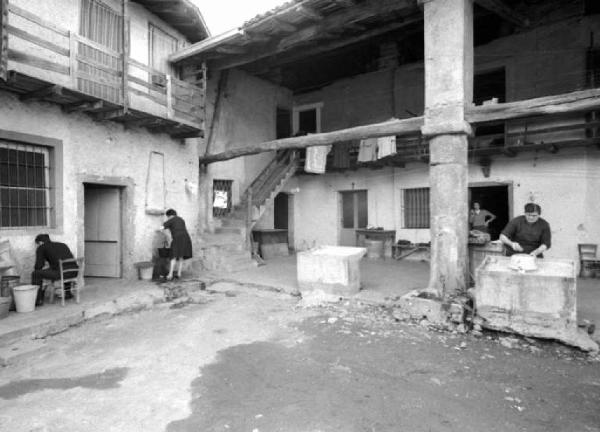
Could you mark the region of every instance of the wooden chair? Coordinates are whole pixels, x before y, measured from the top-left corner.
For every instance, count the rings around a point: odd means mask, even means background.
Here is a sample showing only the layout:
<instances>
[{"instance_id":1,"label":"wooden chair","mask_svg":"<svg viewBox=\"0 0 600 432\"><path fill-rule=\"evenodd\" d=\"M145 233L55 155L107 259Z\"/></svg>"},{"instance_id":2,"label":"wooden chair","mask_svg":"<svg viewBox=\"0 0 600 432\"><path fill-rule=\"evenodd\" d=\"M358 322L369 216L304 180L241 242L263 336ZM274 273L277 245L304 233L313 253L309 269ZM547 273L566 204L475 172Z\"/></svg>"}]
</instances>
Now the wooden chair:
<instances>
[{"instance_id":1,"label":"wooden chair","mask_svg":"<svg viewBox=\"0 0 600 432\"><path fill-rule=\"evenodd\" d=\"M69 282L71 286L70 291L75 293L76 304L80 302L80 291L84 285L84 258L82 257L69 259L59 260L59 267L60 279L56 280L50 290L50 302L54 303L55 290L57 287L61 297L61 305L65 306L65 284ZM73 268L71 267L65 268L65 264L76 263L77 268ZM55 284L59 284L58 288Z\"/></svg>"},{"instance_id":2,"label":"wooden chair","mask_svg":"<svg viewBox=\"0 0 600 432\"><path fill-rule=\"evenodd\" d=\"M580 261L580 277L593 277L595 272L600 270L600 259L597 258L597 244L578 244L578 248Z\"/></svg>"}]
</instances>

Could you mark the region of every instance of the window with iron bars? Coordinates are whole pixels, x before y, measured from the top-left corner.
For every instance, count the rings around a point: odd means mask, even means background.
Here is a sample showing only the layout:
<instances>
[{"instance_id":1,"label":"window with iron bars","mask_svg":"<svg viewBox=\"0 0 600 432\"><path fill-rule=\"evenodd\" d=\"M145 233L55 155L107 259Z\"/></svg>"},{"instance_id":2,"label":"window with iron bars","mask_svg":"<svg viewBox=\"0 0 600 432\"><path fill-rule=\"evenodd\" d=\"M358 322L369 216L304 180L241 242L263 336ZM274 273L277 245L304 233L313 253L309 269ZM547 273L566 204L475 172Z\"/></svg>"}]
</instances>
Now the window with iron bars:
<instances>
[{"instance_id":1,"label":"window with iron bars","mask_svg":"<svg viewBox=\"0 0 600 432\"><path fill-rule=\"evenodd\" d=\"M232 180L214 179L213 182L213 217L222 217L226 215L231 212L232 206Z\"/></svg>"},{"instance_id":2,"label":"window with iron bars","mask_svg":"<svg viewBox=\"0 0 600 432\"><path fill-rule=\"evenodd\" d=\"M27 145L8 141L0 140L0 228L49 227L50 221L49 158L49 149L43 146Z\"/></svg>"},{"instance_id":3,"label":"window with iron bars","mask_svg":"<svg viewBox=\"0 0 600 432\"><path fill-rule=\"evenodd\" d=\"M404 189L403 192L404 216L404 228L411 228L415 229L422 228L430 228L430 217L429 188L415 188L413 189Z\"/></svg>"}]
</instances>

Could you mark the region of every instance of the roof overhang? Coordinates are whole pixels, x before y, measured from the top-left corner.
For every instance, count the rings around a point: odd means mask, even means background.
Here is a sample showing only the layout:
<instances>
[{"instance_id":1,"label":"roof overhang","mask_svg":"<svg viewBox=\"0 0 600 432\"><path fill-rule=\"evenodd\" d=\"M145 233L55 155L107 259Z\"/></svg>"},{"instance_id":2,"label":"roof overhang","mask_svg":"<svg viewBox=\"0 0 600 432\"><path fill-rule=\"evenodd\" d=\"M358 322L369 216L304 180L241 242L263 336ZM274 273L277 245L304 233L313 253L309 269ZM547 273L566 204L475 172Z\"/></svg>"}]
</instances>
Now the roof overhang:
<instances>
[{"instance_id":1,"label":"roof overhang","mask_svg":"<svg viewBox=\"0 0 600 432\"><path fill-rule=\"evenodd\" d=\"M196 43L210 37L210 33L202 15L198 7L189 0L133 0L140 4L184 35L191 43Z\"/></svg>"}]
</instances>

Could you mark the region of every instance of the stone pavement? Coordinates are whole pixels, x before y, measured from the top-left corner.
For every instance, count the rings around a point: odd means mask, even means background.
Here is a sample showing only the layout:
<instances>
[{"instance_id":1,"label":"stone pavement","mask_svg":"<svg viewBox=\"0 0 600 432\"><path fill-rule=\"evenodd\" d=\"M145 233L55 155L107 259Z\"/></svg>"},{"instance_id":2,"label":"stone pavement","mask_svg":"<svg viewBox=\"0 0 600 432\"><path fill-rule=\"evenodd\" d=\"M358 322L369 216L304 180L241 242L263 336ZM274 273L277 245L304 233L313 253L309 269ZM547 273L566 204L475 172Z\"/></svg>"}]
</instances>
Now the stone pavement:
<instances>
[{"instance_id":1,"label":"stone pavement","mask_svg":"<svg viewBox=\"0 0 600 432\"><path fill-rule=\"evenodd\" d=\"M107 318L117 314L151 308L153 305L186 297L205 288L205 280L194 278L159 284L151 281L95 278L86 279L86 286L82 291L79 305L73 300L68 300L63 308L57 299L54 304L47 303L30 313L10 312L8 317L0 320L0 366L14 362L21 356L42 349L45 344L44 337L61 332L89 320Z\"/></svg>"}]
</instances>

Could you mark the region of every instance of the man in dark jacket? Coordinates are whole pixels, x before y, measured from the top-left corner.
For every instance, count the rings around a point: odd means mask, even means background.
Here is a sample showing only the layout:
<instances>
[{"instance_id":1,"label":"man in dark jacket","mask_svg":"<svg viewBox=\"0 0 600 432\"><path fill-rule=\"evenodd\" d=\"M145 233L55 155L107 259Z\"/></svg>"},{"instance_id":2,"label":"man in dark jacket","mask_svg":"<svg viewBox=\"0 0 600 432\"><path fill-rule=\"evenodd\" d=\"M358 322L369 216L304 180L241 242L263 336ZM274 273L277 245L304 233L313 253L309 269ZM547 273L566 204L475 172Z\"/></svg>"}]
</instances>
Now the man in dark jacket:
<instances>
[{"instance_id":1,"label":"man in dark jacket","mask_svg":"<svg viewBox=\"0 0 600 432\"><path fill-rule=\"evenodd\" d=\"M43 280L45 279L54 281L60 279L59 260L73 258L73 255L66 244L58 242L52 242L48 234L40 234L35 237L35 242L37 246L36 255L36 259L31 279L33 285L39 285L37 305L43 304L43 298L44 294L42 290ZM71 299L73 296L68 287L65 287L65 299ZM68 268L76 268L76 264L70 263L72 265ZM64 276L69 277L70 276L67 272ZM47 262L48 267L44 268Z\"/></svg>"}]
</instances>

